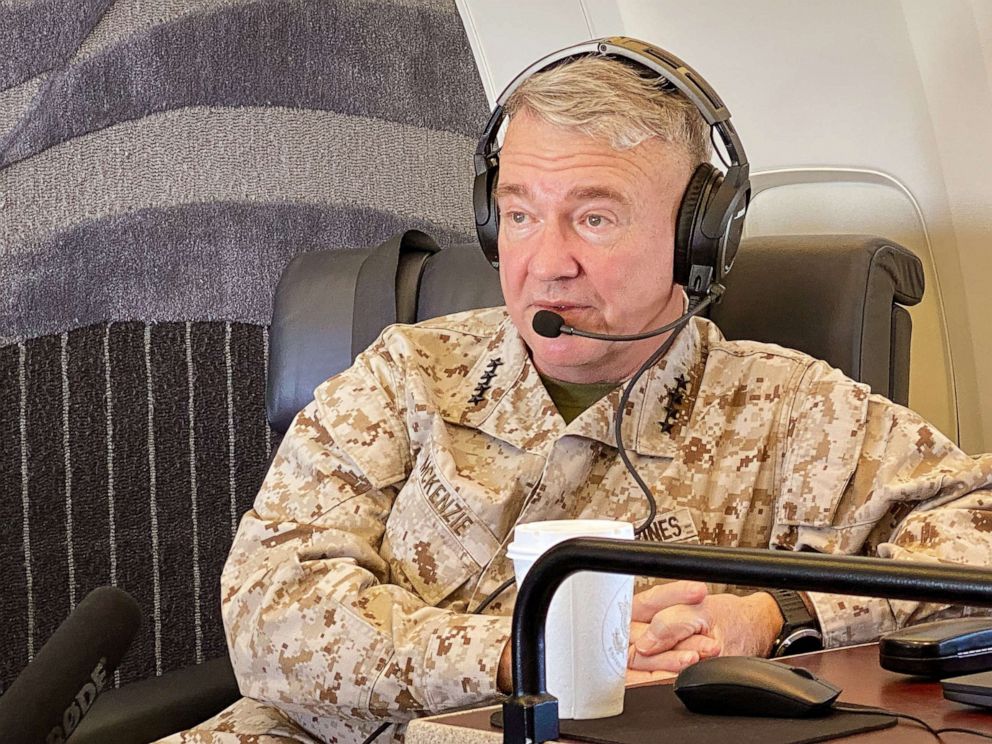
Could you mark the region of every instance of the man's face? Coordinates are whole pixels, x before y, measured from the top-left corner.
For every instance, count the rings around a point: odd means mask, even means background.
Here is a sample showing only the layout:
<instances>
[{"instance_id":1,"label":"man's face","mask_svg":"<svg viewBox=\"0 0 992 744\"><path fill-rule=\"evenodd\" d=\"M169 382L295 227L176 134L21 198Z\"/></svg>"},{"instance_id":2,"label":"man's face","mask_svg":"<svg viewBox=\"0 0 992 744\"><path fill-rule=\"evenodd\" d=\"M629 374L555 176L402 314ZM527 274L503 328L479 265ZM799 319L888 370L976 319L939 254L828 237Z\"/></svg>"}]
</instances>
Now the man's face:
<instances>
[{"instance_id":1,"label":"man's face","mask_svg":"<svg viewBox=\"0 0 992 744\"><path fill-rule=\"evenodd\" d=\"M659 327L682 313L682 294L673 287L672 274L675 215L689 176L688 159L673 147L654 138L624 152L612 149L606 142L549 123L526 111L515 116L508 126L501 154L497 196L500 213L499 246L501 283L509 314L530 350L535 365L544 374L570 382L620 381L630 376L660 343L660 338L637 342L606 342L563 335L553 340L539 336L532 329L532 318L539 310L550 310L564 317L566 325L601 333L631 334Z\"/></svg>"}]
</instances>

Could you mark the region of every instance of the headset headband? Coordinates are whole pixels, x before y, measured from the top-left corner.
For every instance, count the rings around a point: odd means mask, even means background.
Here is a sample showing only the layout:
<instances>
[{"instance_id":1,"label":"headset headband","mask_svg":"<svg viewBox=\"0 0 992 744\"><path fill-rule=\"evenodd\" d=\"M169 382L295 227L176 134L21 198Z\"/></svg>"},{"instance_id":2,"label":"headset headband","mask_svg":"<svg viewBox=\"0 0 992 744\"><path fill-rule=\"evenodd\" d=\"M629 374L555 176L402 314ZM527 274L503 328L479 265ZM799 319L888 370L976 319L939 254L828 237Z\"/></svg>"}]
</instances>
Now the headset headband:
<instances>
[{"instance_id":1,"label":"headset headband","mask_svg":"<svg viewBox=\"0 0 992 744\"><path fill-rule=\"evenodd\" d=\"M696 107L711 127L716 127L727 148L731 164L747 165L747 159L736 131L730 121L731 114L713 89L702 76L673 54L641 41L625 37L611 37L584 42L553 52L532 64L516 76L501 93L480 141L480 149L502 122L505 103L516 89L530 76L569 58L594 55L618 57L628 59L655 72L687 97ZM484 154L477 149L476 155Z\"/></svg>"}]
</instances>

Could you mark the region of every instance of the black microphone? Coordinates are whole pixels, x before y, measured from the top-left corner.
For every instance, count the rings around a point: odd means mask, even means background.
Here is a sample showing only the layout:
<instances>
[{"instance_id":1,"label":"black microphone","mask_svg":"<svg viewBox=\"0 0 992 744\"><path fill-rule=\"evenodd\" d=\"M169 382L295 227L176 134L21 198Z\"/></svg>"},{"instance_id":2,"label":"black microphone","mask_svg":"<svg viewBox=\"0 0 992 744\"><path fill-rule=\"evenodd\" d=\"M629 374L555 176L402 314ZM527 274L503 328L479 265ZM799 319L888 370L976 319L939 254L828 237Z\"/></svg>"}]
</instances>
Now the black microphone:
<instances>
[{"instance_id":1,"label":"black microphone","mask_svg":"<svg viewBox=\"0 0 992 744\"><path fill-rule=\"evenodd\" d=\"M719 300L724 290L723 285L713 284L705 298L699 303L675 320L661 327L652 330L630 335L614 334L605 334L582 330L565 324L564 318L555 312L547 310L539 310L532 319L532 328L537 334L547 338L556 338L563 334L607 341L636 341L654 337L673 330L679 327L688 320L697 315L710 305Z\"/></svg>"},{"instance_id":2,"label":"black microphone","mask_svg":"<svg viewBox=\"0 0 992 744\"><path fill-rule=\"evenodd\" d=\"M129 647L141 621L141 610L130 594L108 586L95 589L82 600L0 698L0 740L16 744L61 744L68 739L104 688L111 682L111 676Z\"/></svg>"},{"instance_id":3,"label":"black microphone","mask_svg":"<svg viewBox=\"0 0 992 744\"><path fill-rule=\"evenodd\" d=\"M547 310L540 310L534 316L532 320L532 327L535 332L544 337L549 338L555 338L561 335L563 331L564 319L561 315ZM571 328L565 333L572 332Z\"/></svg>"}]
</instances>

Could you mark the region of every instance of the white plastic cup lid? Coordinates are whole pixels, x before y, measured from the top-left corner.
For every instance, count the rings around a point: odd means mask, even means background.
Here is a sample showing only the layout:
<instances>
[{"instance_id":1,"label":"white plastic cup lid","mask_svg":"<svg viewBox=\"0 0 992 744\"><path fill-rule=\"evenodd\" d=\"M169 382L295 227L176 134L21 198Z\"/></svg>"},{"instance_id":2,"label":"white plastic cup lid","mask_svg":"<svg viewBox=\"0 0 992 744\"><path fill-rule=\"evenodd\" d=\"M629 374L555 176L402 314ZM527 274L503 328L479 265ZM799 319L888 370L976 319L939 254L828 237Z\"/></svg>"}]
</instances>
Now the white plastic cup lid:
<instances>
[{"instance_id":1,"label":"white plastic cup lid","mask_svg":"<svg viewBox=\"0 0 992 744\"><path fill-rule=\"evenodd\" d=\"M577 520L553 520L521 524L515 527L513 542L507 547L507 555L511 558L534 558L553 546L568 539L578 537L590 537L628 539L633 539L633 525L628 522L609 520L581 519Z\"/></svg>"}]
</instances>

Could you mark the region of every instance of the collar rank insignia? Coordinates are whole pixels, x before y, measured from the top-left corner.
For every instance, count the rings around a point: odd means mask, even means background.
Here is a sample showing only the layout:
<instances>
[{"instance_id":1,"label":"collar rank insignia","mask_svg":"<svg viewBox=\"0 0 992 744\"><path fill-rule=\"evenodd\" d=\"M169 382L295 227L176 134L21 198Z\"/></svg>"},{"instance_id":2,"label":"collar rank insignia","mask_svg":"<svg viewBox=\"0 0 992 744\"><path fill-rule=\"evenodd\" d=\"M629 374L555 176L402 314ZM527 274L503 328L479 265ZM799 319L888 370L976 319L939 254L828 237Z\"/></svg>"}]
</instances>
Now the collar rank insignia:
<instances>
[{"instance_id":1,"label":"collar rank insignia","mask_svg":"<svg viewBox=\"0 0 992 744\"><path fill-rule=\"evenodd\" d=\"M491 380L495 377L497 368L503 364L501 358L497 357L489 360L487 366L474 390L473 396L469 399L469 403L475 405L482 402L485 394L491 386Z\"/></svg>"},{"instance_id":2,"label":"collar rank insignia","mask_svg":"<svg viewBox=\"0 0 992 744\"><path fill-rule=\"evenodd\" d=\"M674 380L674 387L666 387L666 391L668 395L664 418L658 422L662 432L670 435L678 420L683 403L687 400L688 382L682 373Z\"/></svg>"}]
</instances>

